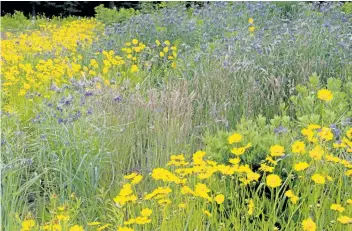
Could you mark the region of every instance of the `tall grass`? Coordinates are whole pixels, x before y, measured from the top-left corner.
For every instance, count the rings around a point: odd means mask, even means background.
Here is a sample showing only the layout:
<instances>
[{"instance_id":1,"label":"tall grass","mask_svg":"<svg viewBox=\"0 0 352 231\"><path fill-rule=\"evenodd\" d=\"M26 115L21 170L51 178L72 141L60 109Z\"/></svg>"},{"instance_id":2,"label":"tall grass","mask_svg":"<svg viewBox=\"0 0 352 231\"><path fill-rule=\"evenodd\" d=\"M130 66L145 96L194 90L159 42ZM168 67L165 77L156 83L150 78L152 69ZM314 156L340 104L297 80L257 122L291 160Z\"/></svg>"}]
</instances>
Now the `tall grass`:
<instances>
[{"instance_id":1,"label":"tall grass","mask_svg":"<svg viewBox=\"0 0 352 231\"><path fill-rule=\"evenodd\" d=\"M149 70L145 69L122 80L123 73L110 71L107 78L74 78L55 89L45 89L52 97L31 102L29 96L16 98L19 111L13 113L1 110L1 190L2 230L19 230L24 219L35 218L40 224L49 221L59 205L68 203L73 215L65 227L97 220L114 223L114 230L128 218L137 217L139 209L131 206L124 210L114 206L113 199L121 190L124 175L137 171L145 176L144 184L136 186L140 197L159 186L172 187L175 192L179 191L178 187L169 183L162 184L148 177L155 168L167 166L171 155L183 153L189 160L198 149L209 150L209 158L227 160L229 152L226 138L235 129L245 134L255 147L240 160L254 167L260 166L271 145L281 142L289 153L291 143L301 137L300 129L313 122L327 127L334 123L343 133L348 129L344 124L351 116L351 44L350 40L351 18L341 12L340 6L332 4L323 12L318 12L311 5L300 3L281 8L269 3L235 3L219 2L186 9L183 4L176 4L147 13L134 16L126 21L105 27L104 34L97 34L91 47L77 47L77 54L66 51L61 56L84 56L80 64L86 65L96 52L113 50L120 55L124 43L136 38L154 49L156 40L170 40L179 50L176 69L172 69L165 63L157 63L156 68ZM187 212L159 206L147 201L146 206L153 207L155 223L135 230L273 230L276 225L286 230L299 230L301 221L313 214L320 231L331 220L336 221L336 216L329 209L330 203L344 201L352 195L349 185L352 181L343 176L345 169L341 165L329 167L326 173L336 178L335 184L313 187L308 177L298 184L291 166L301 158L289 155L279 162L278 173L285 181L278 190L270 190L265 184L266 173L253 185L243 188L237 178L228 178L218 175L206 182L214 194L224 193L229 200L224 205L208 204L196 197L189 199ZM334 94L334 103L325 105L325 123L321 123L322 102L316 100L316 91L327 86ZM300 192L301 201L294 208L283 195L288 187ZM39 52L36 57L25 61L34 64L40 59L55 58L52 53L43 54ZM247 216L247 205L252 198L256 206L255 217ZM105 79L121 81L117 85L94 87ZM324 170L324 166L314 162L307 175ZM280 136L273 131L282 125L291 131ZM335 151L337 157L351 161L349 153ZM248 32L249 17L254 19L255 33ZM186 201L176 193L172 198L175 205ZM350 227L332 223L332 230L346 230ZM201 212L207 208L214 215L209 219ZM321 79L309 78L314 72ZM194 178L189 180L193 185L199 181ZM298 85L311 86L302 90ZM8 103L5 95L1 104Z\"/></svg>"}]
</instances>

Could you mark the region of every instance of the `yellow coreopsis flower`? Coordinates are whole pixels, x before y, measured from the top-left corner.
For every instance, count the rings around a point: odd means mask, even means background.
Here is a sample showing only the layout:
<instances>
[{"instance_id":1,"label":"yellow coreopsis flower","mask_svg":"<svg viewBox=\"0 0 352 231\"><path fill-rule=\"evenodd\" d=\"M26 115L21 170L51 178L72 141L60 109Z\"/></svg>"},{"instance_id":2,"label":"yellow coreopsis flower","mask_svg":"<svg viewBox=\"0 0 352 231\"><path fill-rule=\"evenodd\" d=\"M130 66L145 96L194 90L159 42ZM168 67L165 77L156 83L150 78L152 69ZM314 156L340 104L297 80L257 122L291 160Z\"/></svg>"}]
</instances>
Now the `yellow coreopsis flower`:
<instances>
[{"instance_id":1,"label":"yellow coreopsis flower","mask_svg":"<svg viewBox=\"0 0 352 231\"><path fill-rule=\"evenodd\" d=\"M248 21L249 24L253 24L254 23L254 19L253 18L249 18Z\"/></svg>"},{"instance_id":2,"label":"yellow coreopsis flower","mask_svg":"<svg viewBox=\"0 0 352 231\"><path fill-rule=\"evenodd\" d=\"M242 135L238 133L235 133L233 134L228 137L228 143L231 144L240 142L242 139Z\"/></svg>"},{"instance_id":3,"label":"yellow coreopsis flower","mask_svg":"<svg viewBox=\"0 0 352 231\"><path fill-rule=\"evenodd\" d=\"M352 224L352 218L347 216L341 216L337 218L337 221L343 224Z\"/></svg>"},{"instance_id":4,"label":"yellow coreopsis flower","mask_svg":"<svg viewBox=\"0 0 352 231\"><path fill-rule=\"evenodd\" d=\"M259 170L264 172L268 172L272 173L274 169L274 167L269 166L264 163L263 163L259 169Z\"/></svg>"},{"instance_id":5,"label":"yellow coreopsis flower","mask_svg":"<svg viewBox=\"0 0 352 231\"><path fill-rule=\"evenodd\" d=\"M274 145L270 147L270 155L274 157L280 157L284 155L284 147L280 145Z\"/></svg>"},{"instance_id":6,"label":"yellow coreopsis flower","mask_svg":"<svg viewBox=\"0 0 352 231\"><path fill-rule=\"evenodd\" d=\"M323 155L324 155L324 149L320 146L318 145L314 147L309 153L309 155L312 159L317 160L321 160Z\"/></svg>"},{"instance_id":7,"label":"yellow coreopsis flower","mask_svg":"<svg viewBox=\"0 0 352 231\"><path fill-rule=\"evenodd\" d=\"M292 152L296 154L304 154L305 152L305 146L304 142L300 141L295 141L292 145Z\"/></svg>"},{"instance_id":8,"label":"yellow coreopsis flower","mask_svg":"<svg viewBox=\"0 0 352 231\"><path fill-rule=\"evenodd\" d=\"M86 224L89 226L96 226L101 224L101 222L100 222L94 221L96 222L90 222Z\"/></svg>"},{"instance_id":9,"label":"yellow coreopsis flower","mask_svg":"<svg viewBox=\"0 0 352 231\"><path fill-rule=\"evenodd\" d=\"M133 228L125 227L120 227L119 226L118 231L134 231L134 229Z\"/></svg>"},{"instance_id":10,"label":"yellow coreopsis flower","mask_svg":"<svg viewBox=\"0 0 352 231\"><path fill-rule=\"evenodd\" d=\"M319 174L314 174L311 178L315 183L320 184L325 184L325 177Z\"/></svg>"},{"instance_id":11,"label":"yellow coreopsis flower","mask_svg":"<svg viewBox=\"0 0 352 231\"><path fill-rule=\"evenodd\" d=\"M204 210L203 213L209 217L213 216L212 215L208 210Z\"/></svg>"},{"instance_id":12,"label":"yellow coreopsis flower","mask_svg":"<svg viewBox=\"0 0 352 231\"><path fill-rule=\"evenodd\" d=\"M99 227L98 226L97 231L107 230L105 229L111 226L111 224L105 224L105 225Z\"/></svg>"},{"instance_id":13,"label":"yellow coreopsis flower","mask_svg":"<svg viewBox=\"0 0 352 231\"><path fill-rule=\"evenodd\" d=\"M318 134L322 140L327 141L329 141L333 139L333 137L334 137L332 132L330 128L323 127L319 133L318 131Z\"/></svg>"},{"instance_id":14,"label":"yellow coreopsis flower","mask_svg":"<svg viewBox=\"0 0 352 231\"><path fill-rule=\"evenodd\" d=\"M152 210L148 208L146 208L141 211L141 215L145 217L149 217L152 213Z\"/></svg>"},{"instance_id":15,"label":"yellow coreopsis flower","mask_svg":"<svg viewBox=\"0 0 352 231\"><path fill-rule=\"evenodd\" d=\"M32 229L35 225L36 224L35 220L31 219L27 219L29 220L25 220L22 222L22 226L21 231L23 230L24 231L28 231Z\"/></svg>"},{"instance_id":16,"label":"yellow coreopsis flower","mask_svg":"<svg viewBox=\"0 0 352 231\"><path fill-rule=\"evenodd\" d=\"M316 231L316 225L314 221L310 218L307 219L302 221L302 227L304 231Z\"/></svg>"},{"instance_id":17,"label":"yellow coreopsis flower","mask_svg":"<svg viewBox=\"0 0 352 231\"><path fill-rule=\"evenodd\" d=\"M70 231L84 231L84 228L83 227L78 225L76 225L72 226L69 230Z\"/></svg>"},{"instance_id":18,"label":"yellow coreopsis flower","mask_svg":"<svg viewBox=\"0 0 352 231\"><path fill-rule=\"evenodd\" d=\"M184 209L188 206L184 203L180 203L178 206L178 208L183 209Z\"/></svg>"},{"instance_id":19,"label":"yellow coreopsis flower","mask_svg":"<svg viewBox=\"0 0 352 231\"><path fill-rule=\"evenodd\" d=\"M254 206L254 202L253 199L251 199L248 204L248 215L253 215L255 204Z\"/></svg>"},{"instance_id":20,"label":"yellow coreopsis flower","mask_svg":"<svg viewBox=\"0 0 352 231\"><path fill-rule=\"evenodd\" d=\"M218 194L215 198L216 203L218 204L222 204L223 203L225 198L223 194Z\"/></svg>"},{"instance_id":21,"label":"yellow coreopsis flower","mask_svg":"<svg viewBox=\"0 0 352 231\"><path fill-rule=\"evenodd\" d=\"M297 171L302 171L308 168L309 166L310 165L306 162L298 162L298 163L294 165L294 169Z\"/></svg>"},{"instance_id":22,"label":"yellow coreopsis flower","mask_svg":"<svg viewBox=\"0 0 352 231\"><path fill-rule=\"evenodd\" d=\"M139 42L137 39L133 39L132 42L133 45L137 45Z\"/></svg>"},{"instance_id":23,"label":"yellow coreopsis flower","mask_svg":"<svg viewBox=\"0 0 352 231\"><path fill-rule=\"evenodd\" d=\"M131 72L133 73L138 72L139 69L137 65L133 64L131 67Z\"/></svg>"},{"instance_id":24,"label":"yellow coreopsis flower","mask_svg":"<svg viewBox=\"0 0 352 231\"><path fill-rule=\"evenodd\" d=\"M271 174L267 176L266 180L266 184L270 187L275 188L280 186L282 181L280 177L281 176L279 176L275 174Z\"/></svg>"},{"instance_id":25,"label":"yellow coreopsis flower","mask_svg":"<svg viewBox=\"0 0 352 231\"><path fill-rule=\"evenodd\" d=\"M342 212L346 209L340 205L342 204L332 204L330 207L331 210L334 210L340 212Z\"/></svg>"},{"instance_id":26,"label":"yellow coreopsis flower","mask_svg":"<svg viewBox=\"0 0 352 231\"><path fill-rule=\"evenodd\" d=\"M255 31L255 26L250 26L248 29L248 31L252 33L253 32Z\"/></svg>"},{"instance_id":27,"label":"yellow coreopsis flower","mask_svg":"<svg viewBox=\"0 0 352 231\"><path fill-rule=\"evenodd\" d=\"M333 95L332 92L326 89L322 89L318 91L317 95L320 100L325 101L331 101L333 99Z\"/></svg>"}]
</instances>

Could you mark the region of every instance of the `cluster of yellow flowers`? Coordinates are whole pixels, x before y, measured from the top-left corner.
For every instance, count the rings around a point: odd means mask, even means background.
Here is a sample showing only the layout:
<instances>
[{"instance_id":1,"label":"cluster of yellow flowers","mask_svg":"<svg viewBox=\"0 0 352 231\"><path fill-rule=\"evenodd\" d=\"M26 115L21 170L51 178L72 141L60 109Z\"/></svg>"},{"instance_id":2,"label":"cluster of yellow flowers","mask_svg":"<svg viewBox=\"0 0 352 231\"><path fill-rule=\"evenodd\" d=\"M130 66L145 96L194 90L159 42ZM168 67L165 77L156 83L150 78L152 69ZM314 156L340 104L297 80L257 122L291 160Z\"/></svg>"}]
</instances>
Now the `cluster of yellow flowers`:
<instances>
[{"instance_id":1,"label":"cluster of yellow flowers","mask_svg":"<svg viewBox=\"0 0 352 231\"><path fill-rule=\"evenodd\" d=\"M189 161L184 154L172 155L165 168L154 168L150 175L158 186L150 192L145 192L142 197L138 191L143 187L139 187L144 178L142 174L134 172L124 177L124 182L117 196L113 199L117 207L124 212L124 221L117 227L117 231L133 231L136 225L147 225L153 223L153 207L167 208L174 205L173 200L177 201L177 209L185 210L194 200L198 202L198 209L207 217L212 217L217 206L223 207L224 202L233 195L236 188L224 188L214 192L210 186L213 182L222 181L227 179L233 182L239 182L240 187L259 184L265 186L273 193L284 189L284 197L274 200L283 200L287 198L291 201L290 206L298 206L296 202L300 202L300 206L305 203L304 188L296 187L289 188L289 178L295 175L299 181L303 181L317 188L332 184L337 179L341 185L346 181L350 182L352 175L352 163L344 158L340 153L352 153L352 128L347 128L344 134L340 134L338 143L331 128L326 127L316 124L310 124L301 130L301 139L293 140L289 148L279 143L275 143L266 149L268 154L258 170L254 170L241 159L245 153L253 147L242 134L236 132L227 137L228 152L233 154L225 164L206 158L206 152L201 150L194 153ZM70 214L67 210L67 205L57 207L53 222L41 226L41 230L62 230L62 224L66 224L70 219ZM339 214L335 219L342 225L352 224L352 217L342 213L350 211L342 204L342 198L329 205L331 210ZM317 226L310 213L306 213L307 219L302 220L300 225L304 231L317 231ZM131 51L125 53L134 55L144 49L144 44L137 40L133 40L125 46L132 46ZM246 200L248 216L254 216L256 212L256 204L254 198L249 194ZM323 102L333 100L333 94L327 90L320 90L316 96ZM21 231L33 230L36 225L36 221L32 219L27 219L22 222ZM113 225L95 221L86 224L90 226L99 226L96 230L102 230ZM103 52L104 56L112 63L121 59L114 57L114 52ZM283 166L278 163L284 163L290 172L284 179L281 173ZM80 231L84 230L83 226L74 225L69 227L68 231ZM128 213L134 207L140 211L138 216ZM342 177L333 173L334 169L344 173ZM350 198L344 201L347 206L352 204L352 199ZM91 60L90 64L93 68L98 64ZM261 200L267 200L266 198L256 195Z\"/></svg>"},{"instance_id":2,"label":"cluster of yellow flowers","mask_svg":"<svg viewBox=\"0 0 352 231\"><path fill-rule=\"evenodd\" d=\"M139 60L139 54L148 48L145 44L137 39L125 43L125 47L121 48L122 54L118 55L115 50L104 50L101 52L91 52L91 47L94 40L97 39L98 34L102 34L103 25L94 19L84 19L75 21L59 26L52 24L41 25L41 29L18 35L7 33L7 39L1 41L1 75L3 76L2 85L3 102L2 106L4 111L11 113L28 108L28 102L37 101L43 97L50 98L52 94L50 88L54 85L59 87L63 84L69 84L72 78L79 79L91 79L96 77L100 78L105 86L111 86L110 80L116 77L116 73L120 73L123 78L141 70L144 65L150 69L151 62L147 60ZM171 67L176 68L177 47L166 40L163 44L163 54L168 56L165 62L171 62ZM98 89L102 88L101 82L97 82L95 88ZM31 93L31 97L23 98Z\"/></svg>"},{"instance_id":3,"label":"cluster of yellow flowers","mask_svg":"<svg viewBox=\"0 0 352 231\"><path fill-rule=\"evenodd\" d=\"M91 46L96 31L101 29L102 25L93 19L83 19L64 24L61 27L51 24L42 25L40 30L33 31L29 33L23 33L18 35L7 33L7 39L1 41L1 75L3 76L2 87L2 91L4 98L3 108L10 113L14 111L15 106L18 106L22 97L29 93L39 93L46 97L50 97L48 91L52 82L59 86L63 83L67 83L69 79L78 75L81 73L83 56L77 53L78 49L85 50Z\"/></svg>"},{"instance_id":4,"label":"cluster of yellow flowers","mask_svg":"<svg viewBox=\"0 0 352 231\"><path fill-rule=\"evenodd\" d=\"M170 60L172 61L171 66L172 68L176 68L177 65L175 60L177 57L177 49L176 45L171 45L170 41L169 40L165 40L162 44L159 40L156 40L155 42L157 46L162 48L159 53L160 58Z\"/></svg>"},{"instance_id":5,"label":"cluster of yellow flowers","mask_svg":"<svg viewBox=\"0 0 352 231\"><path fill-rule=\"evenodd\" d=\"M252 33L255 31L254 20L253 18L249 18L248 21L249 25L248 30L251 34Z\"/></svg>"},{"instance_id":6,"label":"cluster of yellow flowers","mask_svg":"<svg viewBox=\"0 0 352 231\"><path fill-rule=\"evenodd\" d=\"M242 135L236 132L229 136L227 140L230 147L230 152L236 157L228 159L230 165L218 163L212 160L205 160L205 151L198 151L193 154L192 161L188 162L183 154L176 155L172 155L167 165L172 169L157 168L153 170L151 175L153 179L157 181L161 180L168 185L164 187L159 187L144 197L142 201L156 200L158 204L165 206L173 203L169 198L170 194L181 195L200 199L209 204L215 203L220 205L225 201L227 192L212 194L212 191L205 182L196 182L205 180L217 173L224 177L238 175L238 179L243 185L247 185L253 182L259 181L260 177L265 178L265 184L268 188L275 189L283 186L284 182L282 178L279 174L274 174L275 168L278 164L279 159L288 154L283 146L279 144L275 144L270 147L268 151L268 155L259 169L263 174L254 171L247 165L241 164L241 159L238 157L242 155L252 146L250 142L245 145L240 143L245 143ZM317 167L322 163L325 165L329 163L334 164L339 164L342 168L346 169L345 175L349 178L352 174L352 163L333 154L338 153L343 149L347 152L352 152L352 128L349 128L342 139L343 145L334 143L334 135L331 129L315 124L311 124L301 130L304 140L297 140L293 141L290 148L292 155L292 170L295 171L299 178L306 178L310 176L311 181L318 185L323 185L327 182L334 182L333 177L329 175L329 170L321 169ZM291 202L295 206L300 199L300 189L289 189L284 194ZM304 231L315 231L317 226L311 217L303 220L301 225ZM346 215L337 217L337 221L342 224L348 224L352 223L352 218ZM255 204L253 199L248 199L248 215L254 215ZM346 210L341 204L332 204L330 209L342 213ZM184 198L185 202L178 204L178 208L185 208L190 201ZM212 214L208 209L204 209L202 213L211 218ZM352 199L348 199L346 203L351 205ZM124 185L119 195L125 191ZM139 199L126 202L135 203ZM132 224L125 221L125 225ZM231 146L236 144L236 148ZM321 100L326 101L325 97ZM319 99L322 96L318 94ZM173 186L169 184L173 182ZM130 195L131 191L127 193Z\"/></svg>"}]
</instances>

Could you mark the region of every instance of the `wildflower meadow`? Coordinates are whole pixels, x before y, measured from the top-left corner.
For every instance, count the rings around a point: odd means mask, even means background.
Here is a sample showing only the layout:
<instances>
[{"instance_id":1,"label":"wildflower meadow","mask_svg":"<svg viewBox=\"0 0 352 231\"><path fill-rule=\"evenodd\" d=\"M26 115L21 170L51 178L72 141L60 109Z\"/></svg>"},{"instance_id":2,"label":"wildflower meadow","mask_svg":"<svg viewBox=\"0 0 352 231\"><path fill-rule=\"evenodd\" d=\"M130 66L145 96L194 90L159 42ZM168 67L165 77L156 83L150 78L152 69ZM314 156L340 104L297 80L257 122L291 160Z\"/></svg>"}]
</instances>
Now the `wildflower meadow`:
<instances>
[{"instance_id":1,"label":"wildflower meadow","mask_svg":"<svg viewBox=\"0 0 352 231\"><path fill-rule=\"evenodd\" d=\"M228 231L352 231L352 4L337 2L160 2L143 2L138 9L109 9L102 6L96 7L96 17L55 17L48 19L42 16L27 19L21 12L1 17L1 188L0 192L1 212L1 230L10 231Z\"/></svg>"}]
</instances>

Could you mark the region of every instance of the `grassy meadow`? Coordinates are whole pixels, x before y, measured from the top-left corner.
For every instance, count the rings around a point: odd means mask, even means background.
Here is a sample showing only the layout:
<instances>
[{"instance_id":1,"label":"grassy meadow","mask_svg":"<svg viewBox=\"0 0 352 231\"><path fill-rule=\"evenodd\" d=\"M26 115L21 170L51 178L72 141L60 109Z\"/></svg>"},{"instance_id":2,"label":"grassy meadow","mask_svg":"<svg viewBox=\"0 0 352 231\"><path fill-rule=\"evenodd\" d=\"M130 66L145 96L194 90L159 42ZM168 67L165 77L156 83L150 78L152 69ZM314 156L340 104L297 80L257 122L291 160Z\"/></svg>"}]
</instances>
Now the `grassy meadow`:
<instances>
[{"instance_id":1,"label":"grassy meadow","mask_svg":"<svg viewBox=\"0 0 352 231\"><path fill-rule=\"evenodd\" d=\"M111 230L122 231L257 231L352 231L352 4L291 2L216 2L197 4L164 2L159 4L142 3L140 10L114 10L97 7L95 18L81 18L75 17L46 19L43 15L29 20L19 12L1 18L1 192L1 230L8 231L107 231Z\"/></svg>"}]
</instances>

